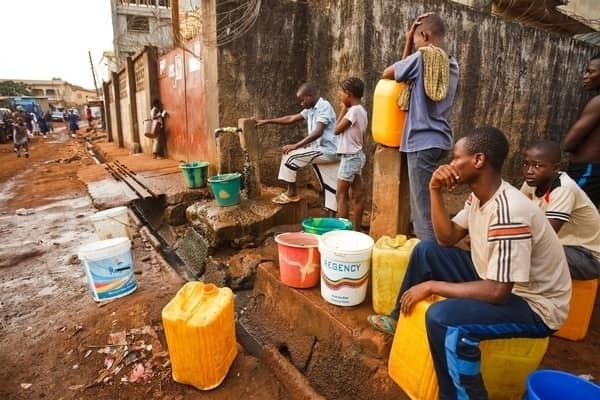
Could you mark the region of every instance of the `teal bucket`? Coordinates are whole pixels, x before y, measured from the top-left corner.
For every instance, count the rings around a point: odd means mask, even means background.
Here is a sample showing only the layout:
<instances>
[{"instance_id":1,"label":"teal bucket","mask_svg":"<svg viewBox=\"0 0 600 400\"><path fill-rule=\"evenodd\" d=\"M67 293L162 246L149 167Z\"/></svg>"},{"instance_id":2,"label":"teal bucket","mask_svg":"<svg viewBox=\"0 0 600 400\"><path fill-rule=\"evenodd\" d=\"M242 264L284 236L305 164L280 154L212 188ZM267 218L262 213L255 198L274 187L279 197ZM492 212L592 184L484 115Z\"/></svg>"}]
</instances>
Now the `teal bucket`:
<instances>
[{"instance_id":1,"label":"teal bucket","mask_svg":"<svg viewBox=\"0 0 600 400\"><path fill-rule=\"evenodd\" d=\"M180 164L180 168L182 172L186 185L190 188L200 188L205 187L207 183L207 179L208 167L209 163L206 161L193 161L195 162L184 163Z\"/></svg>"},{"instance_id":2,"label":"teal bucket","mask_svg":"<svg viewBox=\"0 0 600 400\"><path fill-rule=\"evenodd\" d=\"M240 180L241 174L237 172L236 173L222 174L208 178L208 183L210 184L211 190L218 206L232 206L240 203Z\"/></svg>"},{"instance_id":3,"label":"teal bucket","mask_svg":"<svg viewBox=\"0 0 600 400\"><path fill-rule=\"evenodd\" d=\"M308 218L302 221L303 232L310 233L320 235L326 233L330 231L339 230L352 230L353 226L352 222L347 219L341 218L330 218L325 217L321 218Z\"/></svg>"},{"instance_id":4,"label":"teal bucket","mask_svg":"<svg viewBox=\"0 0 600 400\"><path fill-rule=\"evenodd\" d=\"M576 399L600 399L600 386L575 375L561 371L555 370L539 370L530 374L527 380L527 391L524 400L553 400Z\"/></svg>"}]
</instances>

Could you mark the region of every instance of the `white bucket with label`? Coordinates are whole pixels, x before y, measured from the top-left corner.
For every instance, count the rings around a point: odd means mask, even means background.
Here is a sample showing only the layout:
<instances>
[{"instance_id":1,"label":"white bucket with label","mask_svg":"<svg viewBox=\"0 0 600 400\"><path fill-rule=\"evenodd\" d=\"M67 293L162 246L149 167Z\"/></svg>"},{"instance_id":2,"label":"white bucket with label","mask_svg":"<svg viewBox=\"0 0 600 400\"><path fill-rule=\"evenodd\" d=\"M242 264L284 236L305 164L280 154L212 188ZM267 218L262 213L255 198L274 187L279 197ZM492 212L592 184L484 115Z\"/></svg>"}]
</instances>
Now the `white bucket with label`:
<instances>
[{"instance_id":1,"label":"white bucket with label","mask_svg":"<svg viewBox=\"0 0 600 400\"><path fill-rule=\"evenodd\" d=\"M77 254L83 265L88 279L89 288L93 298L97 301L109 300L127 295L133 292L137 286L133 268L134 266L130 240L125 237L119 237L94 242L80 247Z\"/></svg>"},{"instance_id":2,"label":"white bucket with label","mask_svg":"<svg viewBox=\"0 0 600 400\"><path fill-rule=\"evenodd\" d=\"M132 238L128 213L128 208L125 206L112 208L97 212L90 216L98 236L102 240L120 237L126 237L130 239Z\"/></svg>"},{"instance_id":3,"label":"white bucket with label","mask_svg":"<svg viewBox=\"0 0 600 400\"><path fill-rule=\"evenodd\" d=\"M366 234L354 231L340 230L331 231L319 236L319 251L321 255L321 295L327 302L341 306L352 306L360 304L365 300L367 291L372 249L375 241Z\"/></svg>"}]
</instances>

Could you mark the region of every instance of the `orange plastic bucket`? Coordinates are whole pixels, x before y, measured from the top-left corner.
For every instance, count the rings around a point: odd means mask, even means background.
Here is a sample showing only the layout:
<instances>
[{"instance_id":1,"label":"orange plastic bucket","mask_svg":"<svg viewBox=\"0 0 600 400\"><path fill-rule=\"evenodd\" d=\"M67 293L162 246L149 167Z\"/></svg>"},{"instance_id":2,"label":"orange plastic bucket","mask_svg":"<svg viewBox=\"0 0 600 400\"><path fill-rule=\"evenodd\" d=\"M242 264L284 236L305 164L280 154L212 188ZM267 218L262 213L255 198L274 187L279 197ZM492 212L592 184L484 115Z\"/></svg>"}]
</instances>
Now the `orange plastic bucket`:
<instances>
[{"instance_id":1,"label":"orange plastic bucket","mask_svg":"<svg viewBox=\"0 0 600 400\"><path fill-rule=\"evenodd\" d=\"M296 288L310 288L316 286L320 279L320 254L318 248L318 236L313 234L302 232L281 233L275 237L278 247L280 274L281 280L285 285Z\"/></svg>"}]
</instances>

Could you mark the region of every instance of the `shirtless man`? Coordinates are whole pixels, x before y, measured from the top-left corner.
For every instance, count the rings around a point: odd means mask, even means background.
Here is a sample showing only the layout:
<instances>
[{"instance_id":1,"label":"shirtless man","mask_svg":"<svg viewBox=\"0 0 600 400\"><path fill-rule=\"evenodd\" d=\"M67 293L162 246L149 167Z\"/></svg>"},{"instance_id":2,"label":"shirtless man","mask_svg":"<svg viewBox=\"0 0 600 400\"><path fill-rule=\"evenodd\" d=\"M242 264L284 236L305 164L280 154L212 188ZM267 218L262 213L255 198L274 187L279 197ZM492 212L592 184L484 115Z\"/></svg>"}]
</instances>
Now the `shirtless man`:
<instances>
[{"instance_id":1,"label":"shirtless man","mask_svg":"<svg viewBox=\"0 0 600 400\"><path fill-rule=\"evenodd\" d=\"M600 94L596 94L587 103L578 119L569 130L562 143L562 149L570 154L569 163L566 171L588 195L597 208L600 204ZM583 76L583 84L585 90L600 91L600 53L592 57Z\"/></svg>"}]
</instances>

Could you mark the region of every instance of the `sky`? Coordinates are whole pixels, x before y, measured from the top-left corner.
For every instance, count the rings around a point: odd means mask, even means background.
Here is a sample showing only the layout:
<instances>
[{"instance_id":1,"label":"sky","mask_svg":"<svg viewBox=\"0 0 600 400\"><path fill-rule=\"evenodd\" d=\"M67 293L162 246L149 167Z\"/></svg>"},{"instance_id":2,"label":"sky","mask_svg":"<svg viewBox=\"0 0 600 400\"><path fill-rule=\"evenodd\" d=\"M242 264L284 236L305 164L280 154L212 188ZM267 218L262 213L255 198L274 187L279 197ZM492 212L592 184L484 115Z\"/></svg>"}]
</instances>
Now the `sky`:
<instances>
[{"instance_id":1,"label":"sky","mask_svg":"<svg viewBox=\"0 0 600 400\"><path fill-rule=\"evenodd\" d=\"M17 81L21 79L49 80L53 78L60 78L70 83L94 90L94 84L88 51L90 51L97 79L97 85L101 89L102 79L106 80L106 68L102 59L102 52L113 50L112 42L113 38L110 0L3 0L0 9L0 37L2 41L0 60L0 79L11 79Z\"/></svg>"}]
</instances>

